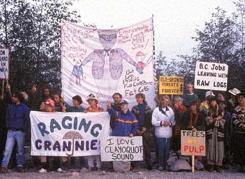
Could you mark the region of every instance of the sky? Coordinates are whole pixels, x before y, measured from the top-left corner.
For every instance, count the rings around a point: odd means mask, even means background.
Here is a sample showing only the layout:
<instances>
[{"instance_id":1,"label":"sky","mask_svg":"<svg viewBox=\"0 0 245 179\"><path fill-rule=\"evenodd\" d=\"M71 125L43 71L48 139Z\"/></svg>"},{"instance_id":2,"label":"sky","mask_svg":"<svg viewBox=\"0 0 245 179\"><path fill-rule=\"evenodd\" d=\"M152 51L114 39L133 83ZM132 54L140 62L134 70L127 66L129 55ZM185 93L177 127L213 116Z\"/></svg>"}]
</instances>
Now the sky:
<instances>
[{"instance_id":1,"label":"sky","mask_svg":"<svg viewBox=\"0 0 245 179\"><path fill-rule=\"evenodd\" d=\"M235 8L232 0L73 0L74 4L74 8L81 16L82 22L86 24L93 24L100 28L106 29L111 28L119 28L131 25L154 16L155 42L156 48L156 52L162 51L164 56L165 56L169 59L173 58L177 58L177 55L189 55L192 53L192 49L196 46L196 42L190 38L196 35L195 34L196 29L203 29L205 22L209 20L216 7L218 6L225 10L230 14L235 11Z\"/></svg>"}]
</instances>

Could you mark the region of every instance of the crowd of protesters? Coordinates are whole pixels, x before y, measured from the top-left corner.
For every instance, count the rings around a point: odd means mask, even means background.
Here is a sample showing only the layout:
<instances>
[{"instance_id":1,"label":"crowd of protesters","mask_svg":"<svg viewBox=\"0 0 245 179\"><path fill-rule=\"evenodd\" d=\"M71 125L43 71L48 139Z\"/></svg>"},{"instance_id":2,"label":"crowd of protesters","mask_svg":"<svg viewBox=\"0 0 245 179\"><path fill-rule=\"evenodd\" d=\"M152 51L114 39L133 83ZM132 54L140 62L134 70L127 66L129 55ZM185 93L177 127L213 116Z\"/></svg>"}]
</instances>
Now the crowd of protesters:
<instances>
[{"instance_id":1,"label":"crowd of protesters","mask_svg":"<svg viewBox=\"0 0 245 179\"><path fill-rule=\"evenodd\" d=\"M18 172L24 172L29 167L25 161L25 154L24 145L30 145L30 123L29 114L31 110L47 112L107 112L110 114L111 136L142 136L143 140L144 158L146 169L151 170L155 168L161 171L170 170L168 162L170 154L173 151L180 158L181 130L206 131L206 156L197 158L198 161L202 162L206 170L220 172L228 166L236 167L239 171L244 172L245 160L245 91L234 88L228 91L229 96L221 92L206 91L205 98L203 101L194 93L193 84L186 84L186 93L182 96L174 96L160 95L156 97L156 106L153 110L148 104L144 94L140 93L136 94L135 99L137 104L130 109L128 103L120 93L114 93L112 97L113 101L109 102L104 110L99 104L99 99L93 94L88 95L87 99L88 107L83 106L83 100L78 94L72 98L72 106L66 104L59 93L51 93L49 88L43 88L41 96L37 85L33 85L29 93L23 92L11 92L10 84L7 84L4 95L0 100L0 147L1 173L7 173L11 163L15 163ZM86 166L90 171L97 170L101 170L103 166L99 155L94 156L82 157L50 157L43 156L37 157L33 157L31 162L36 165L40 166L39 172L44 173L53 170L60 172L73 169L78 170ZM113 168L121 167L125 167L133 171L135 162L113 162ZM157 157L152 158L152 152Z\"/></svg>"}]
</instances>

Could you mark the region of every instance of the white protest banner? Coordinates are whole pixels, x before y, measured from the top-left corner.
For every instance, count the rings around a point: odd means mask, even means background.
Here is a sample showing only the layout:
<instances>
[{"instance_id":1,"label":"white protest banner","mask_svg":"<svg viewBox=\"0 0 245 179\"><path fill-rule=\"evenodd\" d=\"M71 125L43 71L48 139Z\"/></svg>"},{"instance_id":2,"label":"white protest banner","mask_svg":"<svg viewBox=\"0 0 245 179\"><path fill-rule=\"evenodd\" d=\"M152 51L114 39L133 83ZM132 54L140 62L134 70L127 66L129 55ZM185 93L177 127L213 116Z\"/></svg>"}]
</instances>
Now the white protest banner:
<instances>
[{"instance_id":1,"label":"white protest banner","mask_svg":"<svg viewBox=\"0 0 245 179\"><path fill-rule=\"evenodd\" d=\"M31 111L30 115L31 125L31 155L38 156L79 156L100 155L100 142L101 138L109 135L110 127L109 123L110 119L108 112L94 113L67 113L57 112L51 113L43 112Z\"/></svg>"},{"instance_id":2,"label":"white protest banner","mask_svg":"<svg viewBox=\"0 0 245 179\"><path fill-rule=\"evenodd\" d=\"M222 91L226 91L227 89L228 68L228 65L219 63L206 62L202 62L198 61L196 63L195 77L195 81L194 86L196 89L215 90Z\"/></svg>"},{"instance_id":3,"label":"white protest banner","mask_svg":"<svg viewBox=\"0 0 245 179\"><path fill-rule=\"evenodd\" d=\"M0 79L8 79L9 77L9 49L0 48Z\"/></svg>"},{"instance_id":4,"label":"white protest banner","mask_svg":"<svg viewBox=\"0 0 245 179\"><path fill-rule=\"evenodd\" d=\"M142 161L143 159L143 147L142 138L141 136L129 137L123 137L109 136L101 141L101 160L104 161Z\"/></svg>"},{"instance_id":5,"label":"white protest banner","mask_svg":"<svg viewBox=\"0 0 245 179\"><path fill-rule=\"evenodd\" d=\"M100 103L103 107L106 106L108 100L110 100L113 93L118 92L122 94L129 102L130 107L135 104L135 94L140 92L145 94L148 104L153 107L156 105L153 97L155 94L155 89L153 67L153 29L152 18L128 27L116 29L98 29L79 26L79 25L67 22L63 22L62 27L61 50L62 51L61 62L62 96L64 96L64 100L70 104L73 96L77 94L85 98L91 93L95 94L99 99Z\"/></svg>"}]
</instances>

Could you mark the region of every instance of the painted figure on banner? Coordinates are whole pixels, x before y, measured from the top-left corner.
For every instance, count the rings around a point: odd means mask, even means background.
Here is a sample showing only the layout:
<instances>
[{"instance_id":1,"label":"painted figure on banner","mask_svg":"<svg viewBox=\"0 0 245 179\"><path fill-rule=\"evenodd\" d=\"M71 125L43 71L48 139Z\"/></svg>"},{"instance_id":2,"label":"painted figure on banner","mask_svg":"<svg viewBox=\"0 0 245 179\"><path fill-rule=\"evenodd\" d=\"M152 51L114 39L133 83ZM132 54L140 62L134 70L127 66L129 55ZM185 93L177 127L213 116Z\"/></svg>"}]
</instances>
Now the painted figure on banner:
<instances>
[{"instance_id":1,"label":"painted figure on banner","mask_svg":"<svg viewBox=\"0 0 245 179\"><path fill-rule=\"evenodd\" d=\"M122 61L125 60L130 64L135 67L137 72L141 74L143 73L144 66L144 62L140 61L137 64L123 49L119 48L113 48L117 40L117 30L99 30L98 32L99 40L102 45L104 49L96 49L85 58L81 64L81 66L85 66L88 62L93 61L92 70L92 72L94 79L100 79L104 77L106 66L105 68L106 62L107 59L109 62L109 69L110 75L112 80L117 80L121 77L123 70L123 66Z\"/></svg>"},{"instance_id":2,"label":"painted figure on banner","mask_svg":"<svg viewBox=\"0 0 245 179\"><path fill-rule=\"evenodd\" d=\"M80 94L82 97L86 97L88 94L92 93L101 99L101 106L106 106L106 101L111 100L111 95L116 91L122 93L129 100L130 106L134 101L134 95L140 92L150 96L154 93L153 62L153 33L152 20L150 19L135 25L123 28L115 29L102 29L82 27L78 26L78 25L65 22L62 27L62 87L62 93L65 99L69 103L71 103L70 98L76 94ZM130 71L130 74L126 73ZM154 103L152 100L150 103Z\"/></svg>"},{"instance_id":3,"label":"painted figure on banner","mask_svg":"<svg viewBox=\"0 0 245 179\"><path fill-rule=\"evenodd\" d=\"M73 67L72 74L70 82L74 81L74 77L75 78L75 82L77 85L81 85L81 76L83 79L83 69L81 65L79 64L81 64L81 60L77 61L75 59L73 60L75 63Z\"/></svg>"}]
</instances>

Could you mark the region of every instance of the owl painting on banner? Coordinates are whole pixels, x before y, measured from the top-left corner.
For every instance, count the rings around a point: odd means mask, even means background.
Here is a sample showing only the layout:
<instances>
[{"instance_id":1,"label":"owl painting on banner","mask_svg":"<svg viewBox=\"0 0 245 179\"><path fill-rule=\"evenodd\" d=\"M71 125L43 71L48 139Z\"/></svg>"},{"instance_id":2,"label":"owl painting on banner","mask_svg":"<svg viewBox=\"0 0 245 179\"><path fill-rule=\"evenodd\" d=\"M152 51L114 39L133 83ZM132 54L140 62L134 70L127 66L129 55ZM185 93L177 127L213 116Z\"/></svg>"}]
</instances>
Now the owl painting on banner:
<instances>
[{"instance_id":1,"label":"owl painting on banner","mask_svg":"<svg viewBox=\"0 0 245 179\"><path fill-rule=\"evenodd\" d=\"M154 80L153 65L154 61L153 54L153 21L152 18L144 21L128 27L117 29L99 29L83 27L69 22L62 22L62 29L61 48L62 52L61 67L62 89L62 94L66 102L71 103L72 97L79 94L84 100L91 93L95 94L99 99L100 105L105 106L108 100L111 100L113 93L118 92L122 94L129 102L130 106L135 105L135 95L138 93L144 93L150 106L154 106L155 86Z\"/></svg>"}]
</instances>

